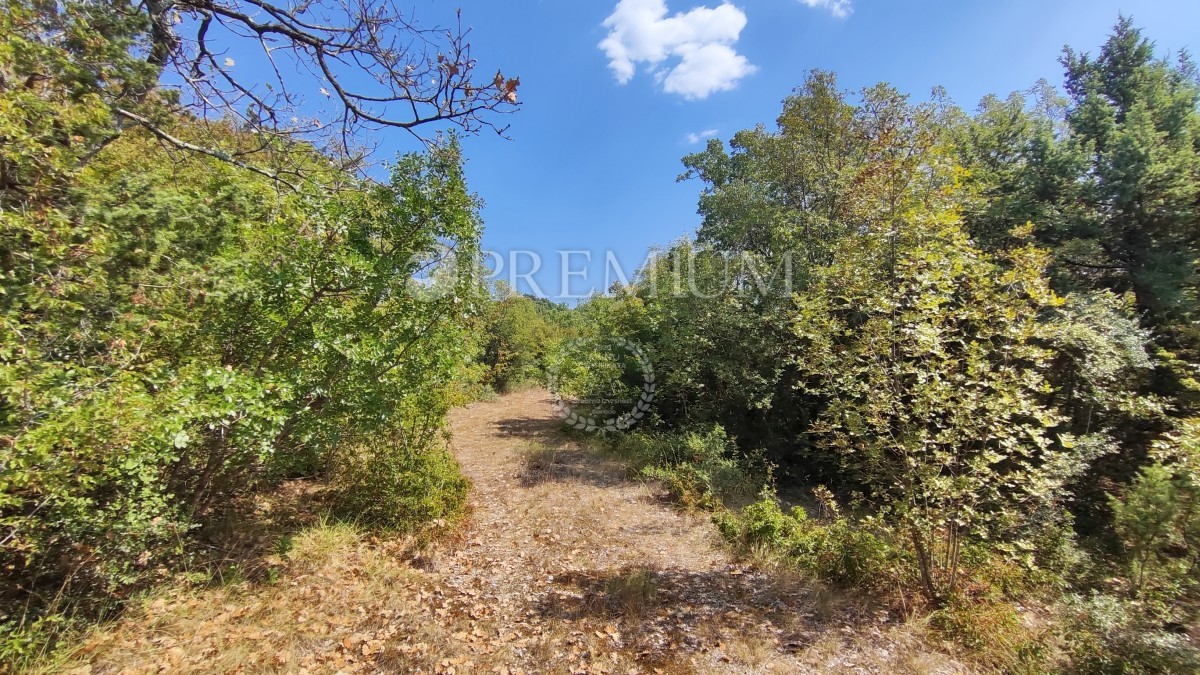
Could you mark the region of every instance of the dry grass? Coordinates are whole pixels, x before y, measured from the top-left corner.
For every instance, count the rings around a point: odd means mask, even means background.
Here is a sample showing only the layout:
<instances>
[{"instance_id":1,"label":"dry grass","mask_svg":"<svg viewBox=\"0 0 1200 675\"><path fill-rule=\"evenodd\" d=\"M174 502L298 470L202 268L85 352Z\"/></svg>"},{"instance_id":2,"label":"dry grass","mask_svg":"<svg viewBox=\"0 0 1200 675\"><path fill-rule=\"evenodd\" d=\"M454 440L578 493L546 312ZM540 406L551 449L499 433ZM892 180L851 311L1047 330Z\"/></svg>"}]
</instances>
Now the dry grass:
<instances>
[{"instance_id":1,"label":"dry grass","mask_svg":"<svg viewBox=\"0 0 1200 675\"><path fill-rule=\"evenodd\" d=\"M240 582L219 587L175 588L149 597L128 611L121 622L95 633L58 666L65 670L79 669L89 672L159 672L164 664L170 672L194 673L291 670L364 670L383 656L385 646L421 633L420 606L429 581L402 561L409 551L405 541L374 542L345 524L318 524L296 535L287 554L276 562L283 571L275 583Z\"/></svg>"},{"instance_id":2,"label":"dry grass","mask_svg":"<svg viewBox=\"0 0 1200 675\"><path fill-rule=\"evenodd\" d=\"M658 595L658 586L654 572L647 569L636 568L621 572L607 580L604 585L604 603L626 617L637 618L653 611Z\"/></svg>"},{"instance_id":3,"label":"dry grass","mask_svg":"<svg viewBox=\"0 0 1200 675\"><path fill-rule=\"evenodd\" d=\"M454 412L455 453L474 486L471 519L457 535L420 550L412 539L377 539L349 525L316 521L302 528L266 560L268 579L206 588L176 588L145 599L120 620L84 640L56 670L87 669L94 673L181 672L644 673L965 672L961 666L931 647L922 629L830 590L782 567L746 565L730 556L705 516L679 512L661 503L652 486L626 480L625 466L562 439L543 393L531 390L468 406Z\"/></svg>"}]
</instances>

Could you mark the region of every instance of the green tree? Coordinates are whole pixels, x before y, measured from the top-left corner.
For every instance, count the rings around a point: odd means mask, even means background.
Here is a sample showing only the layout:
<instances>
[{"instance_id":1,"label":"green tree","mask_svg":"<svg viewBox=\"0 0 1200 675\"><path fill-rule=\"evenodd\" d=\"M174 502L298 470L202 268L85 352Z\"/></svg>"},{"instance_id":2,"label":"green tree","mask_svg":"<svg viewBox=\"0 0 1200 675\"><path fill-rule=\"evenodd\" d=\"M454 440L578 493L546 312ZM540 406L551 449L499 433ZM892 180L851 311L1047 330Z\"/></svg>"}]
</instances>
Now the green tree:
<instances>
[{"instance_id":1,"label":"green tree","mask_svg":"<svg viewBox=\"0 0 1200 675\"><path fill-rule=\"evenodd\" d=\"M1188 317L1195 272L1197 206L1200 202L1200 92L1194 67L1184 55L1176 67L1155 57L1153 46L1127 18L1122 18L1096 58L1067 49L1062 61L1066 69L1066 89L1072 101L1067 116L1073 140L1081 145L1089 158L1084 197L1090 212L1073 224L1070 248L1064 250L1064 261L1099 275L1102 282L1118 290L1129 289L1136 295L1139 307L1156 323Z\"/></svg>"},{"instance_id":2,"label":"green tree","mask_svg":"<svg viewBox=\"0 0 1200 675\"><path fill-rule=\"evenodd\" d=\"M1144 466L1122 497L1110 497L1116 531L1122 542L1129 565L1130 590L1135 596L1146 593L1173 598L1195 589L1195 573L1200 563L1200 457L1200 420L1188 419L1180 423L1179 428L1156 444L1154 463Z\"/></svg>"},{"instance_id":3,"label":"green tree","mask_svg":"<svg viewBox=\"0 0 1200 675\"><path fill-rule=\"evenodd\" d=\"M866 147L855 125L856 108L846 101L847 94L838 88L835 74L813 70L806 82L784 101L784 109L777 121L778 132L772 133L761 127L736 133L730 142L732 155L726 153L718 139L710 140L705 150L682 159L687 170L679 179L699 178L706 184L699 201L699 211L704 220L697 239L728 251L745 251L768 256L785 252L801 252L805 261L822 261L825 242L844 225L851 203L848 196L856 171L865 159Z\"/></svg>"},{"instance_id":4,"label":"green tree","mask_svg":"<svg viewBox=\"0 0 1200 675\"><path fill-rule=\"evenodd\" d=\"M470 330L484 293L477 275L480 228L477 200L466 189L457 140L441 138L425 152L398 157L384 183L360 180L310 144L180 114L172 97L157 89L162 33L158 2L126 12L123 5L103 2L44 3L8 2L0 12L0 158L0 556L2 628L14 638L0 645L6 661L30 630L62 613L86 615L115 606L168 565L189 554L193 538L233 497L290 474L334 477L344 505L370 505L370 521L404 528L461 507L464 485L440 447L452 388L475 353ZM429 259L448 245L464 261L433 273L434 287L417 282ZM388 487L375 502L363 502L362 492ZM286 182L267 165L296 169ZM151 122L129 124L133 111Z\"/></svg>"},{"instance_id":5,"label":"green tree","mask_svg":"<svg viewBox=\"0 0 1200 675\"><path fill-rule=\"evenodd\" d=\"M820 270L811 290L798 297L793 329L800 342L793 357L805 376L799 386L825 401L810 430L818 447L838 455L844 480L858 486L913 545L926 594L940 602L955 593L962 547L974 539L1010 546L1029 534L1026 526L1058 518L1062 485L1087 462L1072 452L1071 438L1055 433L1063 418L1046 401L1050 386L1042 374L1053 356L1043 345L1050 331L1040 316L1061 303L1040 275L1045 255L1033 249L1020 249L1003 265L972 246L950 213L908 214L903 222L904 238L895 250L896 259L879 270L869 241L848 241L836 263Z\"/></svg>"},{"instance_id":6,"label":"green tree","mask_svg":"<svg viewBox=\"0 0 1200 675\"><path fill-rule=\"evenodd\" d=\"M488 305L484 318L484 333L481 358L488 371L485 375L486 383L499 393L525 384L545 382L550 357L571 333L570 316L566 308L542 298L535 298L514 292L503 282L498 282L495 299Z\"/></svg>"},{"instance_id":7,"label":"green tree","mask_svg":"<svg viewBox=\"0 0 1200 675\"><path fill-rule=\"evenodd\" d=\"M1022 245L1021 241L1011 236L1011 231L1028 223L1033 224L1036 241L1044 247L1054 248L1064 244L1071 226L1082 216L1081 188L1078 178L1085 172L1086 158L1075 143L1068 141L1065 114L1067 102L1048 82L1042 81L1027 94L1015 93L1004 99L991 95L984 98L973 116L962 116L948 129L957 151L956 159L964 169L962 198L964 224L980 246L993 251Z\"/></svg>"}]
</instances>

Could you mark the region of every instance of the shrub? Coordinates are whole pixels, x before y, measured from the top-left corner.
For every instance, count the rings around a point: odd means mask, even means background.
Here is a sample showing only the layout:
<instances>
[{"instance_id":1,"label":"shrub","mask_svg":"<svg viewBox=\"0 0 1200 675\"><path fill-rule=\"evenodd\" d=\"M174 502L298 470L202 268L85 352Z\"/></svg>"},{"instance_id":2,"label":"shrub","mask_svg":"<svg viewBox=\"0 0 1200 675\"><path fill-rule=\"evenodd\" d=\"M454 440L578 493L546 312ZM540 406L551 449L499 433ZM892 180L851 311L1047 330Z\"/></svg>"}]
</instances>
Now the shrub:
<instances>
[{"instance_id":1,"label":"shrub","mask_svg":"<svg viewBox=\"0 0 1200 675\"><path fill-rule=\"evenodd\" d=\"M754 462L739 454L733 439L729 438L722 427L715 425L705 430L671 433L636 432L620 437L615 444L616 451L628 460L641 477L659 481L666 488L671 499L687 508L715 509L726 501L741 499L750 496L759 482L755 478L752 466Z\"/></svg>"},{"instance_id":2,"label":"shrub","mask_svg":"<svg viewBox=\"0 0 1200 675\"><path fill-rule=\"evenodd\" d=\"M362 524L403 532L412 532L432 522L457 519L463 512L470 482L460 473L458 464L446 450L436 447L420 450L411 449L391 438L366 451L361 448L343 458L337 482L338 502L336 508L338 515Z\"/></svg>"},{"instance_id":3,"label":"shrub","mask_svg":"<svg viewBox=\"0 0 1200 675\"><path fill-rule=\"evenodd\" d=\"M772 496L765 490L759 500L745 507L741 513L742 531L738 534L746 545L754 547L779 548L795 535L807 521L807 514L800 507L794 507L789 515L782 511L779 501Z\"/></svg>"},{"instance_id":4,"label":"shrub","mask_svg":"<svg viewBox=\"0 0 1200 675\"><path fill-rule=\"evenodd\" d=\"M480 363L483 367L482 381L500 394L530 386L543 386L547 379L547 367L552 356L569 333L567 325L568 309L545 299L518 294L504 282L498 282L496 290L496 299L489 304L483 317L480 335L481 347Z\"/></svg>"},{"instance_id":5,"label":"shrub","mask_svg":"<svg viewBox=\"0 0 1200 675\"><path fill-rule=\"evenodd\" d=\"M871 588L882 588L892 585L906 562L891 533L875 520L855 521L834 511L826 520L812 519L800 506L784 512L778 499L771 491L764 489L758 500L742 509L740 513L722 512L713 518L724 537L743 551L758 551L779 557L821 579L844 585L855 585Z\"/></svg>"},{"instance_id":6,"label":"shrub","mask_svg":"<svg viewBox=\"0 0 1200 675\"><path fill-rule=\"evenodd\" d=\"M1119 498L1110 496L1114 528L1124 546L1132 592L1136 595L1147 594L1153 597L1173 598L1196 590L1197 582L1195 572L1200 566L1200 420L1190 419L1181 422L1179 430L1156 444L1155 462L1142 468L1126 492Z\"/></svg>"},{"instance_id":7,"label":"shrub","mask_svg":"<svg viewBox=\"0 0 1200 675\"><path fill-rule=\"evenodd\" d=\"M299 192L277 195L273 186L213 159L166 162L158 143L132 132L104 147L81 171L73 166L54 193L72 196L39 208L0 211L0 250L38 233L37 263L0 272L0 579L0 616L12 617L0 632L26 631L52 612L93 618L118 606L187 555L192 534L233 496L262 487L279 476L314 476L350 448L372 450L358 438L406 433L408 458L355 456L378 473L380 504L372 505L396 522L451 513L460 503L448 468L427 478L440 487L426 490L415 474L446 463L436 454L420 456L436 442L457 373L472 355L468 322L481 288L465 270L423 286L412 281L422 257L447 241L466 257L478 250L479 225L453 143L398 159L387 183L330 183L334 169L310 148L295 149L308 177ZM252 140L224 128L230 149ZM182 121L172 130L186 138L198 129ZM411 503L398 504L392 489L408 493ZM403 479L383 490L384 475ZM0 49L0 70L13 55Z\"/></svg>"},{"instance_id":8,"label":"shrub","mask_svg":"<svg viewBox=\"0 0 1200 675\"><path fill-rule=\"evenodd\" d=\"M706 477L698 468L690 465L680 465L673 467L646 467L640 472L640 476L646 479L658 481L667 493L668 499L686 509L713 510L720 506L719 501L708 487Z\"/></svg>"},{"instance_id":9,"label":"shrub","mask_svg":"<svg viewBox=\"0 0 1200 675\"><path fill-rule=\"evenodd\" d=\"M1200 652L1186 635L1165 630L1152 605L1094 591L1090 596L1072 595L1067 597L1062 609L1063 634L1070 636L1065 645L1071 661L1068 671L1082 673L1200 673Z\"/></svg>"}]
</instances>

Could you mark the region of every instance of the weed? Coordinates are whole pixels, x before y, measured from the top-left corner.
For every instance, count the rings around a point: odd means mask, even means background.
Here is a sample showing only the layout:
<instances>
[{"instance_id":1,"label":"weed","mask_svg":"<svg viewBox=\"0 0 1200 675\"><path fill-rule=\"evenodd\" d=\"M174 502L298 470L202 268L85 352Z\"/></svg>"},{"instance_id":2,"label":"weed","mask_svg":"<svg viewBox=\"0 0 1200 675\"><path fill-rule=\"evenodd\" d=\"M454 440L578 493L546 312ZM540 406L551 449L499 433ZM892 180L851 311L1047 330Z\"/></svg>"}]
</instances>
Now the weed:
<instances>
[{"instance_id":1,"label":"weed","mask_svg":"<svg viewBox=\"0 0 1200 675\"><path fill-rule=\"evenodd\" d=\"M652 609L658 596L658 586L654 572L644 568L630 568L607 580L603 588L603 599L606 606L611 610L623 615L633 617L642 616Z\"/></svg>"}]
</instances>

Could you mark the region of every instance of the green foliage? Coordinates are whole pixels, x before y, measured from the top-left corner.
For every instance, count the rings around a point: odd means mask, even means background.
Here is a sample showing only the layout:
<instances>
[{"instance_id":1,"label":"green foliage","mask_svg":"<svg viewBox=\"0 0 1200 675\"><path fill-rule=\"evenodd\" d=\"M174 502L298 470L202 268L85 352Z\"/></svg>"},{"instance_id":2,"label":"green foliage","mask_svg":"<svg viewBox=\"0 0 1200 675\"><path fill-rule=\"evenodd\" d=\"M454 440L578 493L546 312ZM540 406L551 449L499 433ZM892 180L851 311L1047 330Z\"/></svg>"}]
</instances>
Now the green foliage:
<instances>
[{"instance_id":1,"label":"green foliage","mask_svg":"<svg viewBox=\"0 0 1200 675\"><path fill-rule=\"evenodd\" d=\"M439 447L446 414L474 350L470 326L483 293L474 273L480 234L477 200L466 190L457 142L446 138L426 153L399 156L383 184L358 181L308 145L264 141L221 124L207 122L202 133L229 149L283 154L303 174L295 192L217 159L170 155L151 135L118 127L105 101L127 94L147 112L160 96L137 53L146 24L104 3L15 3L0 12L6 42L0 49L0 175L0 492L0 611L13 635L33 635L63 613L95 617L188 556L192 535L232 497L286 476L319 475L349 455L375 473L347 477L344 510L363 509L362 518L408 528L422 518L448 517L460 508L465 485ZM196 121L164 117L161 126L185 141L202 130ZM429 266L430 257L449 246L463 263ZM363 490L381 490L374 500L363 500Z\"/></svg>"},{"instance_id":2,"label":"green foliage","mask_svg":"<svg viewBox=\"0 0 1200 675\"><path fill-rule=\"evenodd\" d=\"M1081 533L1100 540L1111 536L1111 513L1104 495L1113 485L1130 482L1144 463L1154 439L1171 428L1162 414L1192 415L1198 401L1191 369L1181 363L1194 361L1198 343L1194 327L1197 245L1195 224L1200 186L1200 85L1186 53L1174 62L1156 55L1153 44L1126 18L1121 18L1095 56L1066 49L1061 61L1066 71L1064 96L1042 82L1030 97L1015 94L1004 101L989 96L974 117L958 120L949 135L965 174L964 218L970 234L987 250L1006 250L1024 243L1009 232L1026 224L1035 243L1051 253L1047 274L1057 292L1070 295L1064 313L1071 314L1075 328L1058 331L1059 362L1047 375L1059 391L1056 402L1071 419L1070 429L1098 458L1091 469L1071 487L1078 497L1075 509ZM1151 361L1127 347L1152 340ZM1134 314L1143 329L1113 315L1116 305L1126 306L1115 314ZM1079 303L1078 299L1098 297L1100 303ZM1095 296L1097 290L1112 291L1116 296Z\"/></svg>"},{"instance_id":3,"label":"green foliage","mask_svg":"<svg viewBox=\"0 0 1200 675\"><path fill-rule=\"evenodd\" d=\"M703 431L693 431L678 433L637 432L618 437L614 444L614 450L630 462L631 466L640 476L659 481L667 490L671 499L687 508L716 509L726 502L742 500L752 495L759 482L754 476L756 468L753 463L738 457L733 439L729 438L721 427L715 426Z\"/></svg>"},{"instance_id":4,"label":"green foliage","mask_svg":"<svg viewBox=\"0 0 1200 675\"><path fill-rule=\"evenodd\" d=\"M1062 628L1066 637L1065 648L1070 659L1065 671L1077 673L1132 674L1141 673L1193 673L1200 669L1200 649L1183 634L1164 630L1160 621L1140 603L1108 594L1094 592L1088 595L1073 595L1066 598L1062 611Z\"/></svg>"},{"instance_id":5,"label":"green foliage","mask_svg":"<svg viewBox=\"0 0 1200 675\"><path fill-rule=\"evenodd\" d=\"M523 295L510 291L505 283L499 282L497 296L488 306L483 318L484 335L480 362L485 369L484 382L496 391L501 393L529 384L543 386L547 378L547 369L555 352L570 334L569 313L566 308L546 300Z\"/></svg>"},{"instance_id":6,"label":"green foliage","mask_svg":"<svg viewBox=\"0 0 1200 675\"><path fill-rule=\"evenodd\" d=\"M265 186L235 181L230 169L200 161L175 178L156 174L148 144L114 144L80 182L97 193L83 207L105 212L88 220L112 234L113 248L77 264L114 271L80 311L40 313L23 301L27 293L11 293L8 316L31 328L14 332L12 350L25 356L5 363L4 378L12 453L3 471L6 553L30 571L45 560L93 571L105 594L132 583L154 560L168 554L218 496L251 486L256 477L312 472L341 445L402 428L415 449L431 443L449 404L444 389L466 357L462 312L470 312L470 279L455 280L443 297L425 297L407 288L416 257L442 237L459 240L460 250L470 251L478 237L472 202L462 188L453 147L431 157L406 157L396 167L391 185L325 197L301 194L266 212L252 195ZM138 188L138 183L162 179L154 192Z\"/></svg>"},{"instance_id":7,"label":"green foliage","mask_svg":"<svg viewBox=\"0 0 1200 675\"><path fill-rule=\"evenodd\" d=\"M1093 254L1075 266L1112 267L1125 274L1105 275L1104 283L1133 291L1140 307L1157 322L1190 315L1186 299L1194 285L1197 205L1200 192L1200 114L1197 110L1200 93L1192 65L1184 57L1177 66L1155 58L1152 45L1128 19L1123 17L1096 57L1065 50L1066 89L1071 101L1066 115L1072 140L1089 159L1082 196L1090 212L1069 227L1070 248Z\"/></svg>"},{"instance_id":8,"label":"green foliage","mask_svg":"<svg viewBox=\"0 0 1200 675\"><path fill-rule=\"evenodd\" d=\"M618 336L640 346L653 366L657 387L652 413L640 424L674 429L705 428L718 424L746 448L761 448L777 459L795 443L804 419L770 414L773 407L789 407L795 397L784 376L789 369L786 360L786 326L779 314L787 304L786 283L762 258L751 255L729 257L704 245L682 241L652 259L635 284L610 296L591 299L577 309L583 337ZM738 290L736 279L745 278L748 287ZM642 388L639 372L634 386Z\"/></svg>"},{"instance_id":9,"label":"green foliage","mask_svg":"<svg viewBox=\"0 0 1200 675\"><path fill-rule=\"evenodd\" d=\"M88 242L89 228L81 222L69 231L76 237L55 237L73 226L42 207L71 200L67 184L81 163L115 134L116 122L107 101L153 87L159 73L132 52L141 46L147 26L145 19L135 13L117 12L110 3L68 2L55 5L34 0L13 0L0 9L0 30L6 38L0 48L0 134L5 140L0 156L0 199L5 206L4 239L6 249L20 237L27 237L27 264L20 270L23 276L7 279L6 283L22 283L55 267L59 247L100 245L104 242ZM23 205L32 208L27 220L14 217L6 211ZM63 278L64 287L86 284L86 276ZM55 303L55 295L39 295L39 302ZM153 95L143 103L150 110L159 102ZM36 225L54 223L57 229L40 231Z\"/></svg>"},{"instance_id":10,"label":"green foliage","mask_svg":"<svg viewBox=\"0 0 1200 675\"><path fill-rule=\"evenodd\" d=\"M1086 159L1074 146L1060 142L1066 124L1062 120L1067 102L1047 81L1041 81L1030 93L1014 93L1003 99L991 94L982 100L975 115L955 118L948 131L958 163L963 167L962 211L966 227L978 244L988 250L1000 250L1022 245L1022 240L1011 233L1015 229L1031 223L1039 244L1048 245L1061 240L1063 233L1082 211L1077 178L1085 168Z\"/></svg>"},{"instance_id":11,"label":"green foliage","mask_svg":"<svg viewBox=\"0 0 1200 675\"><path fill-rule=\"evenodd\" d=\"M1176 532L1176 521L1181 517L1177 506L1178 494L1168 468L1155 464L1143 468L1123 500L1113 499L1114 527L1126 545L1132 566L1132 578L1135 588L1143 588L1152 569L1161 563L1160 555L1161 549L1173 542Z\"/></svg>"},{"instance_id":12,"label":"green foliage","mask_svg":"<svg viewBox=\"0 0 1200 675\"><path fill-rule=\"evenodd\" d=\"M1065 298L1055 313L1047 339L1055 356L1045 372L1055 391L1053 402L1068 420L1068 430L1076 436L1076 446L1093 445L1092 457L1119 452L1122 445L1135 445L1133 430L1157 430L1167 406L1165 398L1150 389L1155 367L1147 347L1151 342L1151 332L1138 325L1127 302L1107 291L1073 293Z\"/></svg>"},{"instance_id":13,"label":"green foliage","mask_svg":"<svg viewBox=\"0 0 1200 675\"><path fill-rule=\"evenodd\" d=\"M1030 221L1038 244L1054 252L1051 274L1059 291L1102 288L1131 293L1146 321L1162 331L1159 340L1165 344L1179 340L1195 349L1185 322L1195 312L1197 195L1200 190L1200 85L1186 53L1174 63L1155 55L1153 46L1128 18L1121 18L1097 55L1082 54L1067 48L1061 61L1066 70L1065 99L1043 82L1031 103L1016 93L1004 101L989 96L976 116L957 125L953 134L959 159L967 170L970 199L965 212L969 232L988 248L1009 248L1015 241L1005 233Z\"/></svg>"},{"instance_id":14,"label":"green foliage","mask_svg":"<svg viewBox=\"0 0 1200 675\"><path fill-rule=\"evenodd\" d=\"M443 449L419 446L407 448L402 438L384 436L376 447L366 450L355 448L342 453L338 460L338 514L363 525L403 532L412 532L435 522L454 521L463 514L470 482L460 474L457 462Z\"/></svg>"},{"instance_id":15,"label":"green foliage","mask_svg":"<svg viewBox=\"0 0 1200 675\"><path fill-rule=\"evenodd\" d=\"M783 482L829 485L827 504L854 503L855 516L787 511L769 494L735 514L719 510L715 518L728 540L745 549L769 552L826 579L878 588L919 586L936 606L935 628L978 655L987 668L1036 672L1051 666L1054 640L1025 626L1010 601L1092 586L1105 577L1133 599L1097 600L1096 616L1061 619L1088 638L1067 647L1073 666L1115 672L1191 672L1190 642L1167 629L1194 622L1198 537L1193 415L1199 400L1195 378L1196 209L1200 187L1200 89L1190 60L1162 61L1129 20L1122 18L1096 58L1066 50L1066 96L1044 82L1027 95L988 98L969 116L936 93L931 103L913 103L883 84L849 96L829 73L814 72L785 102L775 130L757 126L684 158L684 176L702 180L697 241L680 241L655 255L631 285L580 306L584 335L614 335L639 343L651 357L660 385L650 428L617 441L684 501L716 507L702 462L680 462L661 439L718 424L740 443L721 455L739 463L763 449Z\"/></svg>"},{"instance_id":16,"label":"green foliage","mask_svg":"<svg viewBox=\"0 0 1200 675\"><path fill-rule=\"evenodd\" d=\"M796 506L785 512L776 496L770 490L764 490L757 501L748 505L736 513L726 512L717 515L715 519L724 537L735 546L746 551L756 551L779 557L818 578L839 584L874 589L892 588L905 571L903 553L896 544L894 536L882 523L856 521L842 514L831 501L825 501L827 515L820 519L810 518L802 507Z\"/></svg>"},{"instance_id":17,"label":"green foliage","mask_svg":"<svg viewBox=\"0 0 1200 675\"><path fill-rule=\"evenodd\" d=\"M831 580L905 588L916 583L940 610L946 633L973 650L991 649L990 668L1036 670L1047 663L1047 643L1023 630L1007 603L1014 597L1041 597L1112 576L1159 609L1126 608L1149 628L1188 621L1195 596L1196 494L1188 417L1200 399L1191 363L1195 361L1196 209L1200 179L1200 92L1191 62L1167 63L1124 18L1096 58L1066 52L1066 96L1043 82L1027 96L989 97L969 116L936 93L929 103L914 103L884 84L849 95L829 73L814 72L786 101L774 131L759 126L684 158L685 178L702 180L698 236L659 251L631 284L579 307L581 334L617 336L641 344L654 365L660 386L649 428L617 442L634 456L667 458L646 462L682 500L709 489L695 463L677 463L653 440L717 424L739 443L723 456L752 463L760 448L783 486L828 484L831 503L855 504L854 516L785 512L771 496L717 520L726 536L742 548L768 550Z\"/></svg>"},{"instance_id":18,"label":"green foliage","mask_svg":"<svg viewBox=\"0 0 1200 675\"><path fill-rule=\"evenodd\" d=\"M912 541L928 595L939 598L954 594L962 542L965 538L986 539L1000 545L1020 548L1024 525L1054 517L1062 487L1088 460L1074 452L1072 438L1055 433L1063 418L1045 402L1051 387L1042 374L1053 356L1043 345L1049 333L1041 315L1061 303L1040 277L1040 252L1023 248L1003 265L973 248L952 222L935 215L907 221L892 259L873 267L874 252L855 240L835 264L819 271L810 292L798 298L793 328L802 342L795 360L806 378L800 386L826 400L810 431L819 446L840 457L843 476L866 491L869 498Z\"/></svg>"},{"instance_id":19,"label":"green foliage","mask_svg":"<svg viewBox=\"0 0 1200 675\"><path fill-rule=\"evenodd\" d=\"M1182 422L1179 431L1159 443L1156 461L1144 467L1121 497L1110 497L1115 531L1123 543L1133 595L1172 599L1196 589L1196 572L1200 567L1200 470L1200 421L1193 418Z\"/></svg>"},{"instance_id":20,"label":"green foliage","mask_svg":"<svg viewBox=\"0 0 1200 675\"><path fill-rule=\"evenodd\" d=\"M1194 622L1200 542L1200 391L1195 376L1200 203L1200 86L1190 60L1170 63L1124 18L1096 57L1065 51L1065 98L1043 82L1030 96L990 97L970 116L943 99L917 104L882 83L851 96L830 73L815 72L785 101L775 129L748 129L685 158L683 177L702 180L698 236L659 251L633 283L571 310L500 288L492 299L479 284L479 202L466 190L455 140L398 159L384 184L359 181L308 145L170 114L174 97L155 88L161 70L144 57L158 46L145 13L110 3L13 0L0 13L0 388L0 659L28 659L75 613L97 616L188 556L191 537L232 497L286 476L330 475L345 518L406 532L460 515L468 485L443 447L449 406L478 395L474 381L500 392L559 373L568 396L636 390L635 365L603 355L600 344L615 337L639 346L655 368L658 397L642 428L611 440L641 476L658 480L686 507L713 509L722 534L735 546L776 556L824 580L878 590L918 586L936 606L933 626L998 670L1035 670L1046 664L1046 640L1025 630L1008 597L1113 575L1121 596L1078 589L1059 617L1072 667L1088 672L1193 672L1199 665L1193 643L1170 629ZM198 137L227 159L248 151L298 172L294 190L215 158L171 157L157 141L167 132L184 143ZM769 490L737 512L721 509L753 498L777 467L780 480L818 486L819 515L783 506ZM653 578L635 575L607 590L635 605L653 601ZM154 121L157 137L131 129L120 105ZM1073 538L1076 524L1098 547L1087 556Z\"/></svg>"},{"instance_id":21,"label":"green foliage","mask_svg":"<svg viewBox=\"0 0 1200 675\"><path fill-rule=\"evenodd\" d=\"M1093 327L1094 343L1105 347L1083 358L1105 359L1104 364L1066 362L1066 343L1084 340L1082 301L1071 300L1069 312L1042 275L1047 254L1028 246L1012 247L1005 256L991 257L971 243L957 221L961 174L954 166L944 128L950 115L935 105L913 105L884 85L863 91L859 105L848 104L829 76L817 73L786 104L777 135L758 130L734 136L732 157L715 145L684 163L709 184L701 196L702 236L726 245L753 246L772 269L800 268L777 277L794 281L794 304L746 284L730 286L726 294L692 294L682 299L643 298L662 336L655 351L668 397L680 391L683 421L748 418L773 431L769 446L789 448L779 459L784 468L802 458L810 476L827 479L844 496L859 490L915 549L927 594L936 599L954 594L961 546L968 540L986 539L1014 556L1028 553L1023 528L1062 519L1062 487L1102 451L1102 437L1076 445L1067 419L1055 406L1056 381L1047 378L1063 344L1062 371L1089 373L1093 401L1119 398L1114 382L1146 362L1136 325L1119 337ZM718 256L679 245L666 256L687 257L701 280L713 278ZM728 214L758 214L765 200L782 218L755 220L768 230L746 240L746 229ZM837 128L834 158L819 141ZM826 167L815 177L805 161ZM675 316L653 310L684 306ZM668 423L679 415L668 408L661 413Z\"/></svg>"}]
</instances>

